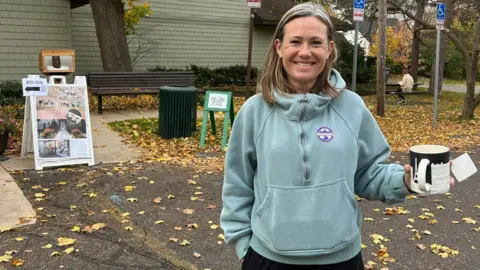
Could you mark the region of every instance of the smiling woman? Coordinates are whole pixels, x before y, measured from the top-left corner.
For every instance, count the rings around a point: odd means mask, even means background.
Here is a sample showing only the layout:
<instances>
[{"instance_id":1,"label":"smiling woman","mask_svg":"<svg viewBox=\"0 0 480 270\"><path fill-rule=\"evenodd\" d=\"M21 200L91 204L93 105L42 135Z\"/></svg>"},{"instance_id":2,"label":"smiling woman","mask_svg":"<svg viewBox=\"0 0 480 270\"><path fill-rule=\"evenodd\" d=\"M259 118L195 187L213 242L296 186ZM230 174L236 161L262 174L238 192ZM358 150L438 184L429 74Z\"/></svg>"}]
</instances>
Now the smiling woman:
<instances>
[{"instance_id":1,"label":"smiling woman","mask_svg":"<svg viewBox=\"0 0 480 270\"><path fill-rule=\"evenodd\" d=\"M363 198L392 204L404 201L409 192L410 174L410 165L382 164L390 155L390 148L372 114L358 95L345 89L346 84L339 72L331 68L337 57L337 50L332 39L333 27L330 19L322 7L311 3L304 3L295 6L285 13L277 26L264 65L258 88L259 94L248 99L239 111L233 125L225 159L223 190L223 206L220 220L227 244L234 244L243 270L309 269L314 270L359 270L364 269L361 248L361 214L353 193Z\"/></svg>"}]
</instances>

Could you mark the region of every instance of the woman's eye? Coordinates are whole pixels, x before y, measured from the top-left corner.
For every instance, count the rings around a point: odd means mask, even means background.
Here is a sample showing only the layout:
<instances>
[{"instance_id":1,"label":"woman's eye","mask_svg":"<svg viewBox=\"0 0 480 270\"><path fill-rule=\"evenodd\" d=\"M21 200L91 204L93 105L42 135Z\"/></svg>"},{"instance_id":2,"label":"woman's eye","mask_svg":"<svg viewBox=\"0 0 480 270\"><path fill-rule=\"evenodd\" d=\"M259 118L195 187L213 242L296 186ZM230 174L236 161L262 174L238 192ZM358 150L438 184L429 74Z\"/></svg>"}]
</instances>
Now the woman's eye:
<instances>
[{"instance_id":1,"label":"woman's eye","mask_svg":"<svg viewBox=\"0 0 480 270\"><path fill-rule=\"evenodd\" d=\"M317 46L322 46L325 44L321 41L314 41L313 40L312 45Z\"/></svg>"},{"instance_id":2,"label":"woman's eye","mask_svg":"<svg viewBox=\"0 0 480 270\"><path fill-rule=\"evenodd\" d=\"M291 40L291 44L298 45L300 44L300 41L296 40L293 40L292 42Z\"/></svg>"}]
</instances>

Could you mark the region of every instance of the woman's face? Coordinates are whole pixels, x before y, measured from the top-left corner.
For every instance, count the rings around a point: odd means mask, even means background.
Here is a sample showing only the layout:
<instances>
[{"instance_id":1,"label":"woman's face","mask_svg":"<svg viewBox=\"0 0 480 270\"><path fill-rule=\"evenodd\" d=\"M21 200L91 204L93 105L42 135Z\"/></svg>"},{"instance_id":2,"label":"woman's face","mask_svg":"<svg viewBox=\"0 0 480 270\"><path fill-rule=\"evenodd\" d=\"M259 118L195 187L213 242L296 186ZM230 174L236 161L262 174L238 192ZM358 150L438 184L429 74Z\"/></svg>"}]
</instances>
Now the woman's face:
<instances>
[{"instance_id":1,"label":"woman's face","mask_svg":"<svg viewBox=\"0 0 480 270\"><path fill-rule=\"evenodd\" d=\"M284 26L284 35L283 42L278 39L275 42L275 47L278 54L282 61L283 66L288 76L289 82L298 90L307 86L311 88L315 83L319 74L324 70L325 64L333 48L333 41L328 41L328 27L314 16L297 18L291 21Z\"/></svg>"}]
</instances>

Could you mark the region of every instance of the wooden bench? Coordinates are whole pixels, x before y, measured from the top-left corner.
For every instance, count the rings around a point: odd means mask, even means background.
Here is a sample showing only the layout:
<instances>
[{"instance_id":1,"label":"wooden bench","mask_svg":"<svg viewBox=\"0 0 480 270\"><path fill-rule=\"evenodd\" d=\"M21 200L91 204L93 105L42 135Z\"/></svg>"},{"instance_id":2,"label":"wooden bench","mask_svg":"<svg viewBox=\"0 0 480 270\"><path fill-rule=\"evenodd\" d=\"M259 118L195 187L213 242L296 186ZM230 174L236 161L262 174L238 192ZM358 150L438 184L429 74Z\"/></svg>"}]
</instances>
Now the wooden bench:
<instances>
[{"instance_id":1,"label":"wooden bench","mask_svg":"<svg viewBox=\"0 0 480 270\"><path fill-rule=\"evenodd\" d=\"M398 82L388 82L385 84L386 88L385 92L387 94L396 95L400 98L401 95L405 96L406 95L420 95L429 94L429 92L421 91L416 91L418 86L422 85L424 84L418 83L414 83L414 85L411 92L403 92ZM405 100L402 100L397 103L397 106L403 102L407 103L406 102ZM392 90L391 88L395 88L395 90ZM389 88L390 88L391 89L386 89Z\"/></svg>"},{"instance_id":2,"label":"wooden bench","mask_svg":"<svg viewBox=\"0 0 480 270\"><path fill-rule=\"evenodd\" d=\"M97 110L98 114L102 114L102 96L108 96L137 95L148 94L152 95L159 94L160 87L168 85L169 86L195 86L195 77L193 72L167 71L161 72L90 72L88 75L88 85L93 96L97 96L98 100L98 105Z\"/></svg>"}]
</instances>

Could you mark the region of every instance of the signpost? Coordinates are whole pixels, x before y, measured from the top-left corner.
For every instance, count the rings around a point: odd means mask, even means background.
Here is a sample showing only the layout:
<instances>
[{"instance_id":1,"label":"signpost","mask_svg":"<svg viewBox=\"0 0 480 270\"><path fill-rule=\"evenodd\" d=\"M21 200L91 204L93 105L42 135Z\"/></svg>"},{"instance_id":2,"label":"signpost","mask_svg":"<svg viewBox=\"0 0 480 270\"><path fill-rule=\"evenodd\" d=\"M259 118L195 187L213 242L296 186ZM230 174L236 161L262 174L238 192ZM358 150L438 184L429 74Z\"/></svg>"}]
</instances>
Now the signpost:
<instances>
[{"instance_id":1,"label":"signpost","mask_svg":"<svg viewBox=\"0 0 480 270\"><path fill-rule=\"evenodd\" d=\"M365 4L365 0L354 0L354 4L353 19L355 22L355 31L354 52L354 61L353 65L352 84L352 91L356 92L356 75L357 71L358 53L358 39L359 25L359 21L363 21L364 19Z\"/></svg>"},{"instance_id":2,"label":"signpost","mask_svg":"<svg viewBox=\"0 0 480 270\"><path fill-rule=\"evenodd\" d=\"M433 125L433 129L436 129L437 125L437 119L438 99L439 86L438 83L439 73L440 51L441 36L441 32L444 28L445 16L445 4L443 3L437 3L436 22L437 35L436 50L436 58L435 71L434 94L434 110Z\"/></svg>"},{"instance_id":3,"label":"signpost","mask_svg":"<svg viewBox=\"0 0 480 270\"><path fill-rule=\"evenodd\" d=\"M251 94L250 90L251 68L252 49L253 35L254 14L253 9L256 8L261 8L261 0L247 0L246 5L249 9L250 7L250 12L249 17L250 15L249 24L249 34L248 45L247 66L246 89L245 94L247 99Z\"/></svg>"},{"instance_id":4,"label":"signpost","mask_svg":"<svg viewBox=\"0 0 480 270\"><path fill-rule=\"evenodd\" d=\"M208 117L209 115L212 127L212 133L216 136L216 129L214 112L219 111L224 112L224 121L222 139L222 149L224 149L226 145L227 140L228 128L228 120L230 119L232 126L234 119L234 110L233 103L232 92L224 91L215 91L207 90L205 94L204 108L202 125L201 134L200 147L204 148L207 127Z\"/></svg>"}]
</instances>

